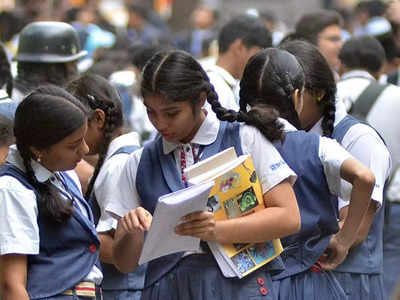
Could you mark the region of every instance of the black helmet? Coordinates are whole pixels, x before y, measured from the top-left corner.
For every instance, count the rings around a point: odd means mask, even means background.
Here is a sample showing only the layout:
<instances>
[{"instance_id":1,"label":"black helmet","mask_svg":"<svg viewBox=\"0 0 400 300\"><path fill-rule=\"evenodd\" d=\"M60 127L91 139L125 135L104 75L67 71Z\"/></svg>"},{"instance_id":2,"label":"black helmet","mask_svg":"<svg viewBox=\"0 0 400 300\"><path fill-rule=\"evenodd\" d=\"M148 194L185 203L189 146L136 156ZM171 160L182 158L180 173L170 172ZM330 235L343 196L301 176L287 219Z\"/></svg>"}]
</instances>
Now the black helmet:
<instances>
[{"instance_id":1,"label":"black helmet","mask_svg":"<svg viewBox=\"0 0 400 300\"><path fill-rule=\"evenodd\" d=\"M86 55L87 51L81 49L77 33L71 25L61 22L34 22L25 26L21 32L19 38L19 42L17 55L12 59L19 62L32 62L55 63L63 63L76 60Z\"/></svg>"}]
</instances>

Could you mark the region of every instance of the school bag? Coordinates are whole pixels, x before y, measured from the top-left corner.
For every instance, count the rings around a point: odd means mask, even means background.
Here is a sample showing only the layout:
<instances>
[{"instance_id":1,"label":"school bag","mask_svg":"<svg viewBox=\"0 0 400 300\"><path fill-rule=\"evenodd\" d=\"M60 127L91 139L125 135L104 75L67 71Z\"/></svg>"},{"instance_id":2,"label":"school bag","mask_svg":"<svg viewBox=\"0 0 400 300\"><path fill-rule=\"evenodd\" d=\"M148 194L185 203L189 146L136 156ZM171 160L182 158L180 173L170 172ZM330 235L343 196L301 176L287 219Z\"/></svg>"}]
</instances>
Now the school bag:
<instances>
[{"instance_id":1,"label":"school bag","mask_svg":"<svg viewBox=\"0 0 400 300\"><path fill-rule=\"evenodd\" d=\"M353 103L348 113L360 120L365 120L369 112L379 96L383 91L389 84L381 84L375 81L371 81L370 83Z\"/></svg>"}]
</instances>

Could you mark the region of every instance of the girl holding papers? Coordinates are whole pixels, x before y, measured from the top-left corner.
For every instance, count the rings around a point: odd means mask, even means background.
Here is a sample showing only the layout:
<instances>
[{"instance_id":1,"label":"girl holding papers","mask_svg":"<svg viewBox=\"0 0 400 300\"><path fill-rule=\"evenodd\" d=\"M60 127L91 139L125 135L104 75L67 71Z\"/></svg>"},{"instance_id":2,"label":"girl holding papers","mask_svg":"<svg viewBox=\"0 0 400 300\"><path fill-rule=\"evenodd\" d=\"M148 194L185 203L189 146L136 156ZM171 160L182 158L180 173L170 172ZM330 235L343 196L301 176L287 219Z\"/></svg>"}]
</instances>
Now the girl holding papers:
<instances>
[{"instance_id":1,"label":"girl holding papers","mask_svg":"<svg viewBox=\"0 0 400 300\"><path fill-rule=\"evenodd\" d=\"M159 137L131 155L121 175L114 199L119 199L109 203L106 208L114 216L120 217L116 234L113 254L116 265L121 271L130 272L136 267L144 239L143 235L151 223L151 215L160 196L183 188L188 184L182 170L199 160L204 159L232 146L236 149L237 155L248 154L253 158L256 171L262 185L265 209L244 217L215 222L212 212L203 211L187 215L175 229L178 234L197 237L204 241L215 241L219 243L233 243L262 242L296 233L300 228L300 216L292 185L297 177L283 160L271 142L281 140L283 133L275 112L270 109L256 106L248 112L235 112L221 107L216 93L205 72L194 58L185 52L174 50L156 54L145 67L141 84L141 90L150 120L160 133ZM165 256L149 262L142 299L278 299L272 287L271 272L273 263L267 265L241 279L224 277L213 257L207 249L200 250L195 253L179 253ZM206 101L210 103L217 117L213 114L207 114L203 107Z\"/></svg>"}]
</instances>

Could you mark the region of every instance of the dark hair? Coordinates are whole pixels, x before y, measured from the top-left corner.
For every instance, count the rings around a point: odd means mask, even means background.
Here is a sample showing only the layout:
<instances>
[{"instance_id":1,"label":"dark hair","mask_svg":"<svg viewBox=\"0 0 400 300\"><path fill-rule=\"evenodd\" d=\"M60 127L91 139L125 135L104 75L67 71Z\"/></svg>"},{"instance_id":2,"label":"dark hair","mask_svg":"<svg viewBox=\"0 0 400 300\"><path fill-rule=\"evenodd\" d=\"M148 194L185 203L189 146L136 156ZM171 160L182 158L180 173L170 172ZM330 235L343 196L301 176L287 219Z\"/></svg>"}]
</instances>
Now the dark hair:
<instances>
[{"instance_id":1,"label":"dark hair","mask_svg":"<svg viewBox=\"0 0 400 300\"><path fill-rule=\"evenodd\" d=\"M14 140L13 127L13 121L2 115L0 115L0 147L8 146L12 144L13 144Z\"/></svg>"},{"instance_id":2,"label":"dark hair","mask_svg":"<svg viewBox=\"0 0 400 300\"><path fill-rule=\"evenodd\" d=\"M131 57L131 61L134 66L140 71L142 71L145 65L150 58L159 51L166 50L167 48L166 46L158 45L152 45L136 44L131 46L132 52Z\"/></svg>"},{"instance_id":3,"label":"dark hair","mask_svg":"<svg viewBox=\"0 0 400 300\"><path fill-rule=\"evenodd\" d=\"M281 48L293 54L302 66L305 74L305 87L311 94L315 94L321 92L325 94L318 103L322 108L323 117L321 126L323 131L323 136L331 137L333 132L334 126L336 106L335 107L336 84L332 70L326 60L319 51L318 48L304 41L289 41L281 46Z\"/></svg>"},{"instance_id":4,"label":"dark hair","mask_svg":"<svg viewBox=\"0 0 400 300\"><path fill-rule=\"evenodd\" d=\"M209 103L216 114L219 120L231 122L244 122L259 129L265 137L272 141L282 139L282 127L277 119L278 115L275 110L258 105L252 107L249 111L241 110L238 112L226 109L221 106L218 100L218 96L207 75L198 62L189 54L183 51L177 50L156 53L146 65L143 72L141 87L141 92L144 97L150 94L157 94L171 101L185 101L189 100L193 105L201 100L201 93L205 92Z\"/></svg>"},{"instance_id":5,"label":"dark hair","mask_svg":"<svg viewBox=\"0 0 400 300\"><path fill-rule=\"evenodd\" d=\"M318 35L326 28L332 25L336 25L341 26L342 22L341 16L335 11L331 10L320 10L315 12L303 15L297 23L295 27L295 31L294 35L291 39L298 39L307 41L317 46L318 40Z\"/></svg>"},{"instance_id":6,"label":"dark hair","mask_svg":"<svg viewBox=\"0 0 400 300\"><path fill-rule=\"evenodd\" d=\"M248 105L252 107L257 104L267 105L277 110L281 116L293 124L296 128L301 129L299 118L294 106L293 99L293 92L297 89L301 92L304 86L304 73L301 66L294 56L286 51L274 48L268 48L259 52L250 59L245 68L243 76L240 82L240 110L245 110Z\"/></svg>"},{"instance_id":7,"label":"dark hair","mask_svg":"<svg viewBox=\"0 0 400 300\"><path fill-rule=\"evenodd\" d=\"M396 39L393 33L392 32L388 32L383 34L377 35L375 37L379 42L380 43L384 50L385 56L386 61L391 62L396 58L400 57L400 49L398 45L397 44Z\"/></svg>"},{"instance_id":8,"label":"dark hair","mask_svg":"<svg viewBox=\"0 0 400 300\"><path fill-rule=\"evenodd\" d=\"M225 53L229 49L230 45L238 39L242 40L244 45L248 48L255 47L266 48L272 46L272 36L270 32L266 27L260 18L252 16L246 15L240 15L233 18L227 23L222 27L218 37L219 53Z\"/></svg>"},{"instance_id":9,"label":"dark hair","mask_svg":"<svg viewBox=\"0 0 400 300\"><path fill-rule=\"evenodd\" d=\"M88 185L85 196L88 200L92 192L94 184L102 165L103 165L113 133L116 129L123 126L123 122L122 103L119 95L116 89L105 79L99 75L91 74L87 74L70 83L67 87L67 90L79 100L85 106L89 113L89 119L92 117L95 109L101 109L105 114L105 123L103 132L104 138L99 153L99 158L95 168L94 173Z\"/></svg>"},{"instance_id":10,"label":"dark hair","mask_svg":"<svg viewBox=\"0 0 400 300\"><path fill-rule=\"evenodd\" d=\"M372 73L375 73L379 71L383 65L385 60L385 51L384 49L377 39L371 36L365 35L366 36L354 37L346 41L342 47L339 54L339 59L343 65L350 69L362 69Z\"/></svg>"},{"instance_id":11,"label":"dark hair","mask_svg":"<svg viewBox=\"0 0 400 300\"><path fill-rule=\"evenodd\" d=\"M72 68L68 68L66 63L48 63L18 62L17 67L18 74L15 80L15 85L18 90L25 94L33 90L39 86L49 84L58 86L63 87L66 83L75 78L78 74L77 70L73 70Z\"/></svg>"},{"instance_id":12,"label":"dark hair","mask_svg":"<svg viewBox=\"0 0 400 300\"><path fill-rule=\"evenodd\" d=\"M78 129L83 126L87 119L85 109L81 103L71 95L61 88L53 86L45 86L37 89L24 98L17 108L14 121L14 132L16 140L16 144L23 161L25 167L28 180L35 188L39 196L38 202L39 206L39 213L47 217L56 223L65 223L71 215L73 210L73 205L71 201L67 201L60 196L56 188L49 182L42 183L37 180L31 165L31 159L37 159L31 149L32 146L39 150L46 149L58 143Z\"/></svg>"},{"instance_id":13,"label":"dark hair","mask_svg":"<svg viewBox=\"0 0 400 300\"><path fill-rule=\"evenodd\" d=\"M12 93L13 85L13 80L11 72L11 67L4 47L0 42L0 88L6 85L6 91L10 98Z\"/></svg>"},{"instance_id":14,"label":"dark hair","mask_svg":"<svg viewBox=\"0 0 400 300\"><path fill-rule=\"evenodd\" d=\"M366 12L369 16L370 18L378 16L383 16L386 10L386 4L379 0L371 0L367 1L360 1L355 8L355 13Z\"/></svg>"}]
</instances>

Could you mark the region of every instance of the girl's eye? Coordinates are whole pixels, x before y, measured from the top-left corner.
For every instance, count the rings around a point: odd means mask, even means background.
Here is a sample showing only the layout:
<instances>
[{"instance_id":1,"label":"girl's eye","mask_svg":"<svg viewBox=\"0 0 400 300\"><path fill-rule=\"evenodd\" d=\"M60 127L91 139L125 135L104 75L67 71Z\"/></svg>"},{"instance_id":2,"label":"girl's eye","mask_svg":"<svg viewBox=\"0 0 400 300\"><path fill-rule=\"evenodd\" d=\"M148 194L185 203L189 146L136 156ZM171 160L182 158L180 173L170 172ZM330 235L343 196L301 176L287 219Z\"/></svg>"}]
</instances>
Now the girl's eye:
<instances>
[{"instance_id":1,"label":"girl's eye","mask_svg":"<svg viewBox=\"0 0 400 300\"><path fill-rule=\"evenodd\" d=\"M177 111L174 112L170 112L166 113L166 116L170 118L175 117L180 113Z\"/></svg>"}]
</instances>

